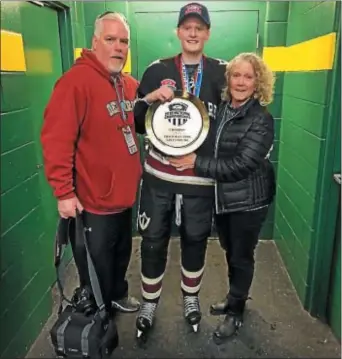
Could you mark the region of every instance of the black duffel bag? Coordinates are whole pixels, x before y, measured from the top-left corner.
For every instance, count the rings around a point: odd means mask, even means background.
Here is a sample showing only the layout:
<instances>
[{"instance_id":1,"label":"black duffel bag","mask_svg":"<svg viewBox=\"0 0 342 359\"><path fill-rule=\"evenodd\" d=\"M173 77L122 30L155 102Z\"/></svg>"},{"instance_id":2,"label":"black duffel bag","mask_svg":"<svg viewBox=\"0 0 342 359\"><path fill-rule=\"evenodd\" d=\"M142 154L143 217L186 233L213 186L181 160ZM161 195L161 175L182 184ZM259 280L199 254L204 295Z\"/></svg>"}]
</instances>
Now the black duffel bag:
<instances>
[{"instance_id":1,"label":"black duffel bag","mask_svg":"<svg viewBox=\"0 0 342 359\"><path fill-rule=\"evenodd\" d=\"M56 355L63 358L91 358L97 359L108 358L118 345L118 335L116 325L114 321L106 311L102 296L98 279L89 250L81 216L78 212L76 219L75 225L76 235L76 241L83 241L86 249L89 274L92 290L96 303L97 309L89 314L83 312L77 311L77 306L71 301L64 296L61 278L61 263L62 255L66 246L70 241L66 240L68 231L69 220L60 219L58 224L55 243L55 265L57 273L57 283L61 297L61 301L58 313L58 318L50 331L51 341L54 347ZM69 303L67 306L63 307L64 300Z\"/></svg>"}]
</instances>

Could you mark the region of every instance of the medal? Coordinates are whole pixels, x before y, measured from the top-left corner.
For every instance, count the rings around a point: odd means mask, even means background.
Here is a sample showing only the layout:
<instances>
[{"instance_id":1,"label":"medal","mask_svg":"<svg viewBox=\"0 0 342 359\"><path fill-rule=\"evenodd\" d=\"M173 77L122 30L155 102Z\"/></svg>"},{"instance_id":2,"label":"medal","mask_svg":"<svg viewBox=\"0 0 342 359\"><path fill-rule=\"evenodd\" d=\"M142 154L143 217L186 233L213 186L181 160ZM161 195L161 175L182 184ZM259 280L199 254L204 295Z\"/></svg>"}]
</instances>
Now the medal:
<instances>
[{"instance_id":1,"label":"medal","mask_svg":"<svg viewBox=\"0 0 342 359\"><path fill-rule=\"evenodd\" d=\"M127 119L127 115L125 109L126 109L125 106L125 102L123 99L121 102L120 100L120 104L121 116L124 121L128 120Z\"/></svg>"},{"instance_id":2,"label":"medal","mask_svg":"<svg viewBox=\"0 0 342 359\"><path fill-rule=\"evenodd\" d=\"M201 87L203 72L203 58L202 58L199 64L196 72L191 80L189 82L189 78L187 69L183 61L181 61L181 74L182 84L183 90L187 91L188 93L192 94L197 97L199 97Z\"/></svg>"}]
</instances>

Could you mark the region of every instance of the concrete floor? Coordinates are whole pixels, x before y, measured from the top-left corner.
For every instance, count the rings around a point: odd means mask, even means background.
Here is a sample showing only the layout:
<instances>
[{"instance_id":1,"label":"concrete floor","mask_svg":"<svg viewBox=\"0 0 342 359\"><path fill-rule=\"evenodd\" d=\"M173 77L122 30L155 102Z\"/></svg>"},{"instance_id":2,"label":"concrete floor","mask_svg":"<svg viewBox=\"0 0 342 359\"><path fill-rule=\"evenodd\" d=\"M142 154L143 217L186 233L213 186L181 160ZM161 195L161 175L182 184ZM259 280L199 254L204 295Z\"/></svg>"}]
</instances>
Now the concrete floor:
<instances>
[{"instance_id":1,"label":"concrete floor","mask_svg":"<svg viewBox=\"0 0 342 359\"><path fill-rule=\"evenodd\" d=\"M212 340L212 333L221 317L209 316L209 306L213 301L223 298L226 293L226 268L223 253L217 241L210 241L207 254L207 264L200 296L203 315L200 332L193 333L182 317L182 304L179 286L180 282L179 265L179 243L176 239L171 242L167 273L164 278L164 286L155 324L145 348L138 347L135 340L135 314L120 314L117 319L120 341L119 346L111 358L263 358L341 358L340 344L334 337L328 326L313 318L303 310L277 251L276 247L272 241L259 241L256 257L256 271L245 319L245 325L234 339L218 346ZM49 337L49 330L55 320L55 313L50 318L28 353L27 358L50 358L54 356ZM139 241L136 239L128 275L131 294L140 298L140 287L139 272L140 264ZM77 277L73 263L68 268L70 278L66 292L70 294L77 283Z\"/></svg>"}]
</instances>

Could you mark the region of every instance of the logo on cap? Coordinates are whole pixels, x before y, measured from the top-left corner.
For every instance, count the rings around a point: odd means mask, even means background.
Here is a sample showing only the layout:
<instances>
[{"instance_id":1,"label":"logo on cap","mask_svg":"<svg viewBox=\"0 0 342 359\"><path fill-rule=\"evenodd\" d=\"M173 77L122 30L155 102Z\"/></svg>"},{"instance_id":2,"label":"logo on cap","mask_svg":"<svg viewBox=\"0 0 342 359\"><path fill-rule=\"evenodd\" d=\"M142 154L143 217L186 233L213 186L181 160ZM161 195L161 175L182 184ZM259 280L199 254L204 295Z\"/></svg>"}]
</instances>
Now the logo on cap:
<instances>
[{"instance_id":1,"label":"logo on cap","mask_svg":"<svg viewBox=\"0 0 342 359\"><path fill-rule=\"evenodd\" d=\"M190 13L199 13L197 14L202 15L202 7L199 5L195 4L191 4L187 6L185 10L185 14L183 15L186 15Z\"/></svg>"},{"instance_id":2,"label":"logo on cap","mask_svg":"<svg viewBox=\"0 0 342 359\"><path fill-rule=\"evenodd\" d=\"M191 3L182 7L179 14L178 25L179 27L186 17L193 15L194 16L198 16L210 29L210 21L209 14L207 9L204 5L197 3Z\"/></svg>"}]
</instances>

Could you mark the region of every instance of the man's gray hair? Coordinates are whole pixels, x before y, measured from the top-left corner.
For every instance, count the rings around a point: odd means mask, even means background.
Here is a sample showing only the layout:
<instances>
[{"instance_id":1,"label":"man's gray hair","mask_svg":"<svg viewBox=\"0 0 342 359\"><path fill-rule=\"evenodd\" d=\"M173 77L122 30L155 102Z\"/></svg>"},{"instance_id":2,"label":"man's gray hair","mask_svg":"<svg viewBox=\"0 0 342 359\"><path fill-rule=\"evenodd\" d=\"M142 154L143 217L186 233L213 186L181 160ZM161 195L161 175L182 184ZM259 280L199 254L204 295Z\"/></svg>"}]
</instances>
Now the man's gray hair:
<instances>
[{"instance_id":1,"label":"man's gray hair","mask_svg":"<svg viewBox=\"0 0 342 359\"><path fill-rule=\"evenodd\" d=\"M130 29L127 21L124 15L120 13L116 12L109 12L103 16L99 16L96 20L94 26L94 35L95 37L99 37L103 29L103 20L109 20L118 21L122 23L124 25L128 32L128 38L130 38Z\"/></svg>"}]
</instances>

